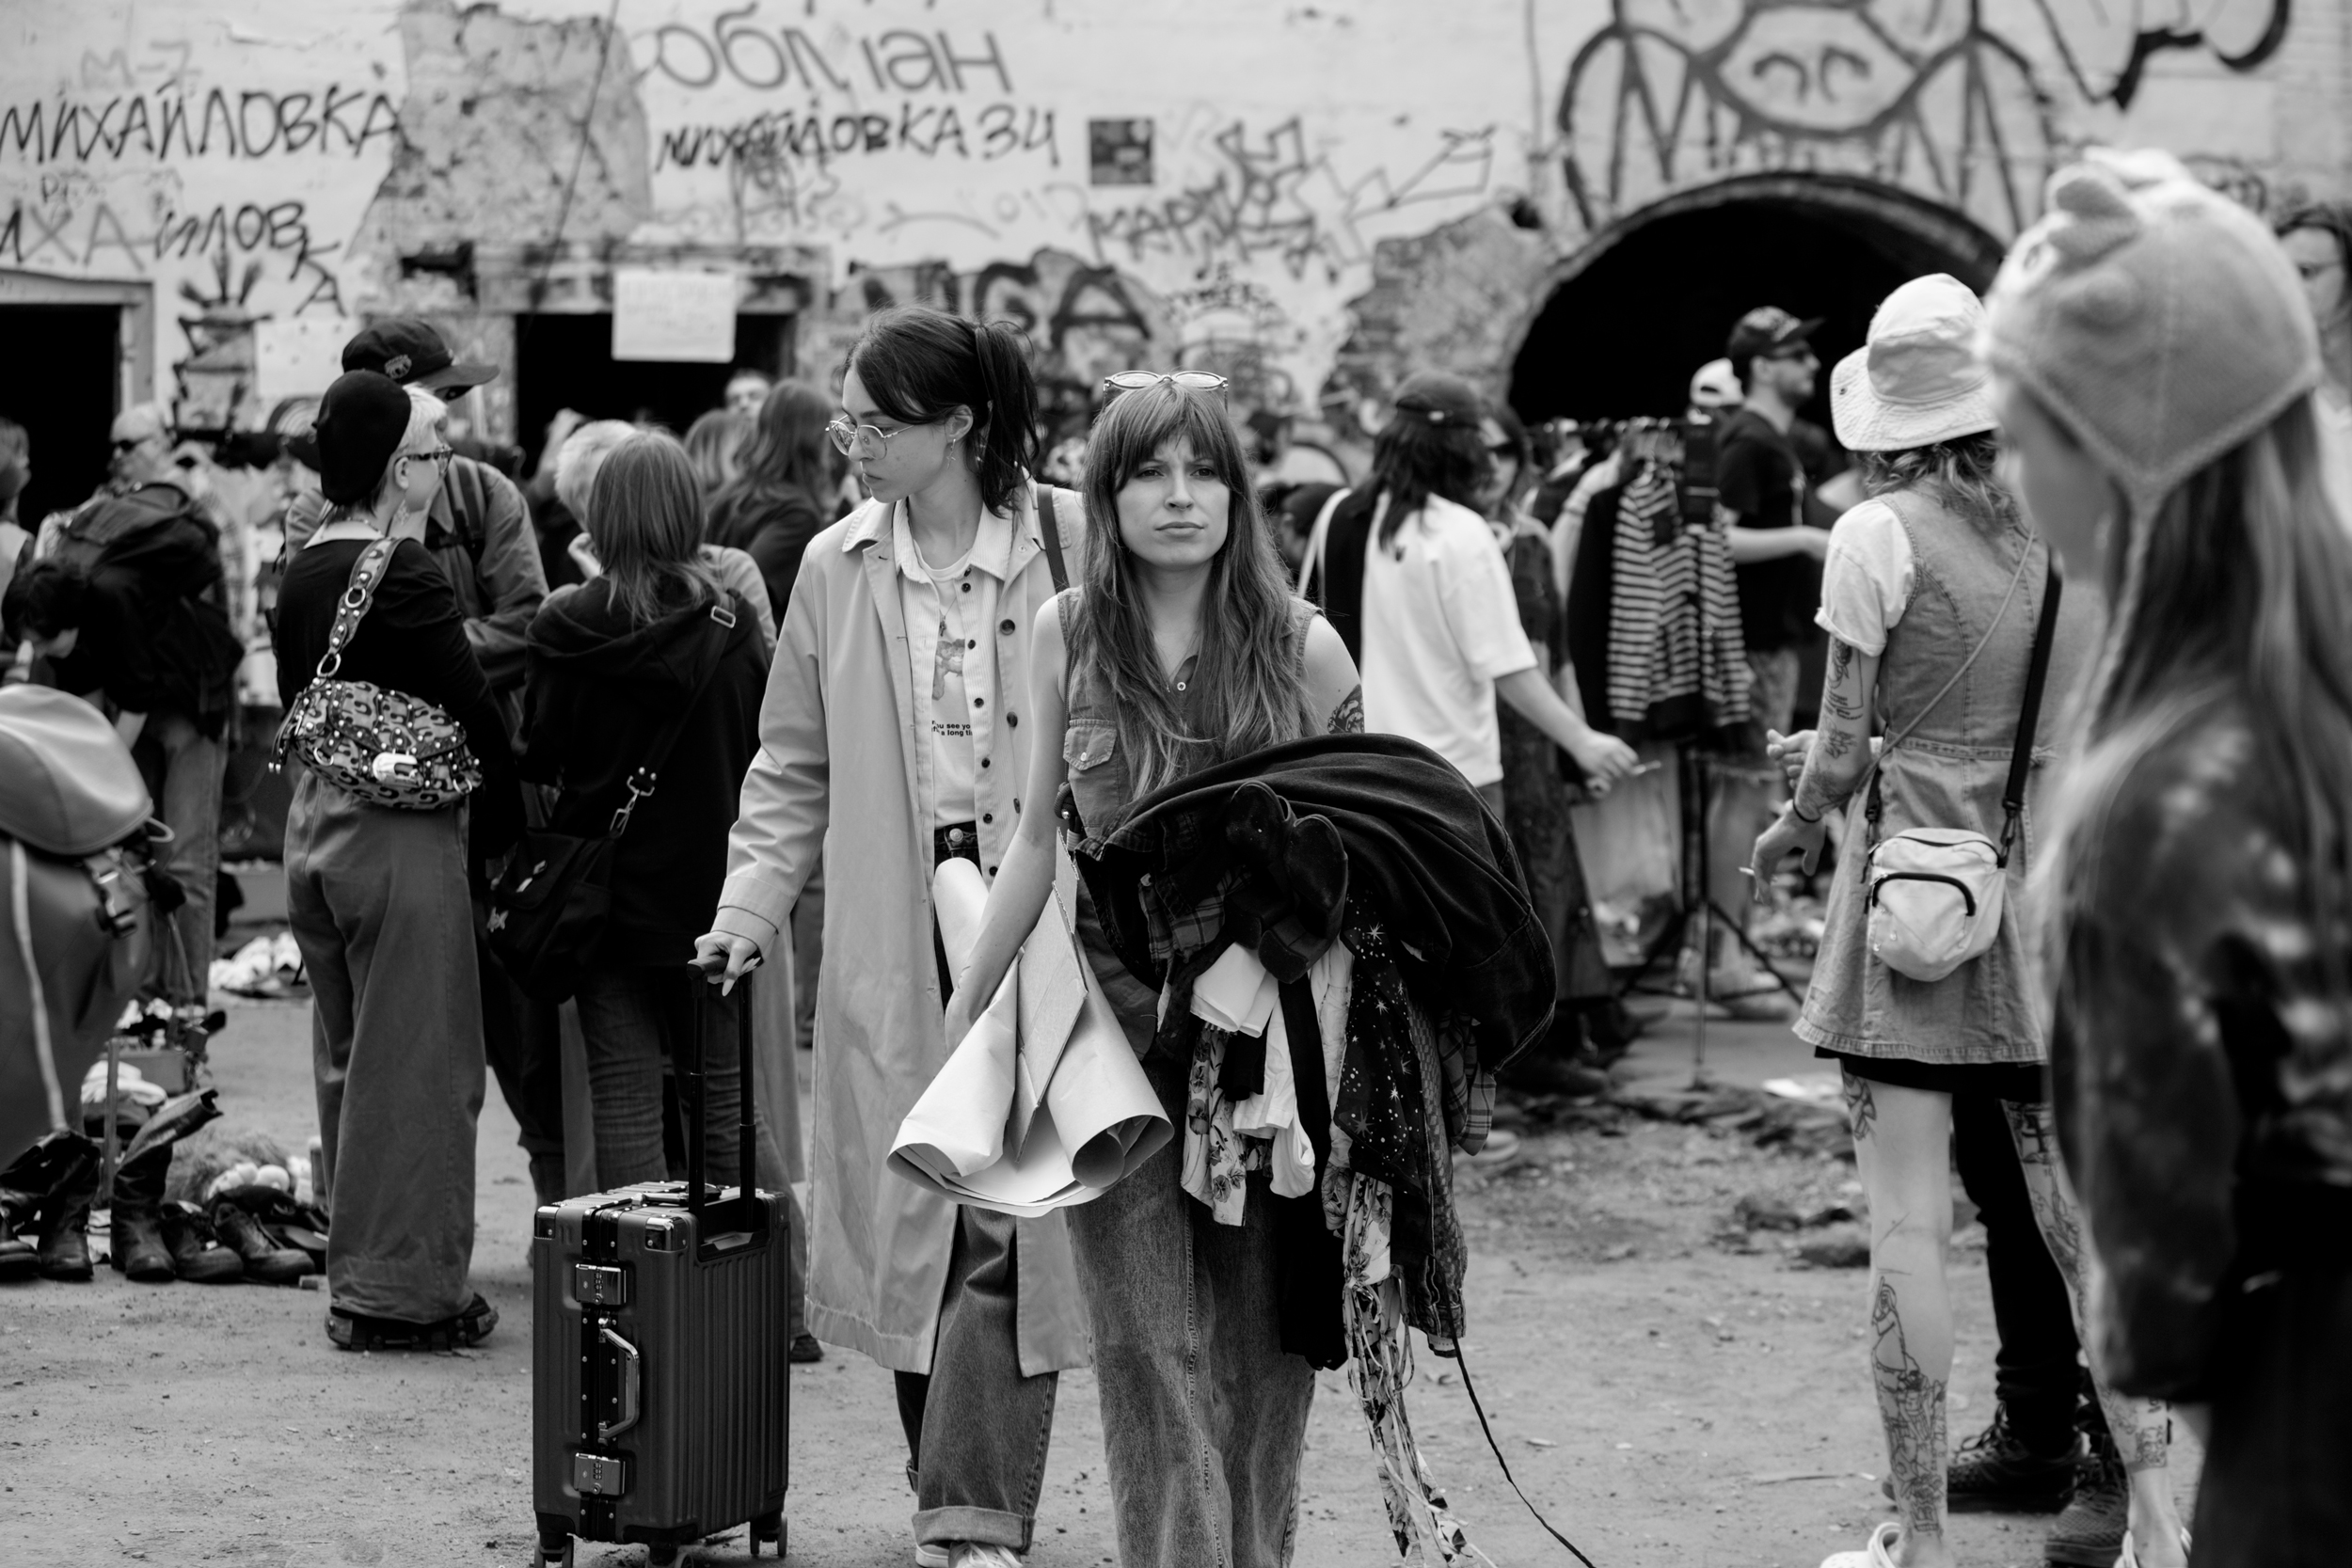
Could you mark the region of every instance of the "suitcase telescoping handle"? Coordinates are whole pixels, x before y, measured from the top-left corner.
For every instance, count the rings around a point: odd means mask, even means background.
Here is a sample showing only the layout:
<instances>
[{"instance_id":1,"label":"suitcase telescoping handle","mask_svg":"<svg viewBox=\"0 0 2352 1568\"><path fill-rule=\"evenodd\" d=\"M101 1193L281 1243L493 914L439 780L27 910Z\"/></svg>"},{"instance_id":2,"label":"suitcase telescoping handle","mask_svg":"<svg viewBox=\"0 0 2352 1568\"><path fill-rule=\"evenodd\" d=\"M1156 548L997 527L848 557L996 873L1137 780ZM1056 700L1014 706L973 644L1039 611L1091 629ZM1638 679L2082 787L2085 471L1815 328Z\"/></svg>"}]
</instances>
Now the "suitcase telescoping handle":
<instances>
[{"instance_id":1,"label":"suitcase telescoping handle","mask_svg":"<svg viewBox=\"0 0 2352 1568\"><path fill-rule=\"evenodd\" d=\"M692 1110L686 1131L688 1206L695 1224L699 1254L705 1258L742 1250L746 1243L765 1239L767 1209L757 1195L751 976L747 974L735 981L734 993L738 1024L739 1120L739 1196L732 1205L708 1201L705 1081L702 1052L707 1008L713 990L699 968L691 969L692 1044L675 1067L691 1086L687 1099Z\"/></svg>"}]
</instances>

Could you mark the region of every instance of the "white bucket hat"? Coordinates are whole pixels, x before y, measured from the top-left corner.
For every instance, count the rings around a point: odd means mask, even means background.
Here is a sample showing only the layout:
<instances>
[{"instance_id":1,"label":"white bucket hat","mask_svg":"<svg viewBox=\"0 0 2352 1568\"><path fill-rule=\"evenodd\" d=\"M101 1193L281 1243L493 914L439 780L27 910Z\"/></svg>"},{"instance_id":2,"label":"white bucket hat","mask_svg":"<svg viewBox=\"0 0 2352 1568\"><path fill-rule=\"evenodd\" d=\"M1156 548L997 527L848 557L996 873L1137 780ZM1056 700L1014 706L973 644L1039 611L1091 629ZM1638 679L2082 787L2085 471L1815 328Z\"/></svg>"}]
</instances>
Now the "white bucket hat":
<instances>
[{"instance_id":1,"label":"white bucket hat","mask_svg":"<svg viewBox=\"0 0 2352 1568\"><path fill-rule=\"evenodd\" d=\"M1866 345L1839 360L1832 378L1833 422L1840 444L1854 451L1889 451L1923 447L1993 430L1996 424L1988 374L1974 347L1985 312L1977 295L1954 277L1938 273L1908 281L1886 297L1872 318Z\"/></svg>"}]
</instances>

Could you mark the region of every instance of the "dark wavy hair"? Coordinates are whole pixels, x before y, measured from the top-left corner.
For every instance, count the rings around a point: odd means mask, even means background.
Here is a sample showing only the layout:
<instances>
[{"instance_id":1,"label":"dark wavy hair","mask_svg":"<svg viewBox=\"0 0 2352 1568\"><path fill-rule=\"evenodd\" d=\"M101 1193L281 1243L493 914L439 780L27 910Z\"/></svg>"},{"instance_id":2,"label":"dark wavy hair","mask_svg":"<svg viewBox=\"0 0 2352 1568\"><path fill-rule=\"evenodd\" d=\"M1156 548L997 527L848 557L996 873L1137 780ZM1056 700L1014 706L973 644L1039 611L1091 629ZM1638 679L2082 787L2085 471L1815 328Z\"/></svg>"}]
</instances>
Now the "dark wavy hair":
<instances>
[{"instance_id":1,"label":"dark wavy hair","mask_svg":"<svg viewBox=\"0 0 2352 1568\"><path fill-rule=\"evenodd\" d=\"M1996 433L1985 432L1917 448L1859 453L1865 492L1872 498L1898 491L1915 490L1989 532L2005 528L2020 515L2017 501L1998 474L1999 444Z\"/></svg>"},{"instance_id":2,"label":"dark wavy hair","mask_svg":"<svg viewBox=\"0 0 2352 1568\"><path fill-rule=\"evenodd\" d=\"M1006 512L1037 463L1038 395L1024 332L1005 320L980 325L924 306L897 306L879 312L869 320L844 361L844 373L853 368L877 406L893 419L913 426L944 420L960 405L969 408L976 423L971 437L981 499L990 511Z\"/></svg>"},{"instance_id":3,"label":"dark wavy hair","mask_svg":"<svg viewBox=\"0 0 2352 1568\"><path fill-rule=\"evenodd\" d=\"M1099 669L1110 689L1133 790L1137 798L1201 767L1315 732L1291 632L1290 582L1251 484L1242 437L1217 394L1164 384L1113 400L1092 429L1082 483L1089 525L1083 592L1071 623L1068 667ZM1197 727L1184 723L1162 669L1119 523L1118 496L1140 467L1170 441L1182 439L1230 492L1227 538L1212 563L1189 695Z\"/></svg>"},{"instance_id":4,"label":"dark wavy hair","mask_svg":"<svg viewBox=\"0 0 2352 1568\"><path fill-rule=\"evenodd\" d=\"M1492 463L1479 421L1450 419L1439 424L1414 411L1397 411L1376 436L1368 488L1388 498L1378 531L1378 544L1390 546L1405 520L1419 513L1432 495L1477 511L1481 493L1491 472Z\"/></svg>"}]
</instances>

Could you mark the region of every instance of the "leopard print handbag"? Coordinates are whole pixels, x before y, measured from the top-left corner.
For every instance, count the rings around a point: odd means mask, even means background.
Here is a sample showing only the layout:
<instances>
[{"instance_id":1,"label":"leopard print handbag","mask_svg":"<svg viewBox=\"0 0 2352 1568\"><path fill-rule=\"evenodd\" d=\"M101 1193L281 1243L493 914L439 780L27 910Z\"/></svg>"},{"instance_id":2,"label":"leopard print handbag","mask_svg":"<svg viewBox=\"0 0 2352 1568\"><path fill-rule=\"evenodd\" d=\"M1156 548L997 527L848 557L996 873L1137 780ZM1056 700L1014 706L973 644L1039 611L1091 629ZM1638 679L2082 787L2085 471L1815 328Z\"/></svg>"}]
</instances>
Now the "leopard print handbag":
<instances>
[{"instance_id":1,"label":"leopard print handbag","mask_svg":"<svg viewBox=\"0 0 2352 1568\"><path fill-rule=\"evenodd\" d=\"M314 681L296 695L275 741L273 765L281 768L290 753L305 767L368 803L401 810L434 811L454 805L482 784L483 774L462 724L438 706L421 698L367 682L336 678L343 650L369 609L396 543L389 536L372 542L355 563Z\"/></svg>"}]
</instances>

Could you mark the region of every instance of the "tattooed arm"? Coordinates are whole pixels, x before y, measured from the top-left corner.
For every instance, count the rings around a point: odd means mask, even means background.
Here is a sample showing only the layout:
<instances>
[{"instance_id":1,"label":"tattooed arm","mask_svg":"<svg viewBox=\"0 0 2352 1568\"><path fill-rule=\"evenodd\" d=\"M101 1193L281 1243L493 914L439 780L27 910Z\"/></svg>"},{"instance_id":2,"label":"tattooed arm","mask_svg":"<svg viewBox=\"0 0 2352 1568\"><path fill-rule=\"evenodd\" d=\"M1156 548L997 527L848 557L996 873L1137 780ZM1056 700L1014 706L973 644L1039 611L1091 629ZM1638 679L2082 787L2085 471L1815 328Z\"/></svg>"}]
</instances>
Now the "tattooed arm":
<instances>
[{"instance_id":1,"label":"tattooed arm","mask_svg":"<svg viewBox=\"0 0 2352 1568\"><path fill-rule=\"evenodd\" d=\"M1341 636L1319 615L1309 624L1304 661L1309 713L1327 716L1325 734L1362 733L1363 725L1361 679Z\"/></svg>"},{"instance_id":2,"label":"tattooed arm","mask_svg":"<svg viewBox=\"0 0 2352 1568\"><path fill-rule=\"evenodd\" d=\"M1806 872L1813 870L1825 834L1825 816L1847 800L1865 772L1872 753L1870 732L1878 656L1863 653L1839 638L1832 638L1818 729L1791 803L1757 841L1751 863L1755 872L1755 891L1759 902L1766 896L1771 874L1788 853L1802 852Z\"/></svg>"},{"instance_id":3,"label":"tattooed arm","mask_svg":"<svg viewBox=\"0 0 2352 1568\"><path fill-rule=\"evenodd\" d=\"M1326 733L1330 734L1364 734L1364 717L1361 684L1348 693L1331 712Z\"/></svg>"}]
</instances>

